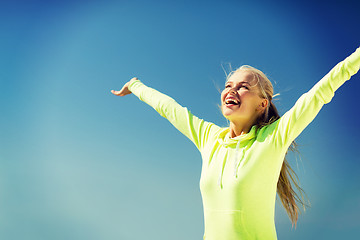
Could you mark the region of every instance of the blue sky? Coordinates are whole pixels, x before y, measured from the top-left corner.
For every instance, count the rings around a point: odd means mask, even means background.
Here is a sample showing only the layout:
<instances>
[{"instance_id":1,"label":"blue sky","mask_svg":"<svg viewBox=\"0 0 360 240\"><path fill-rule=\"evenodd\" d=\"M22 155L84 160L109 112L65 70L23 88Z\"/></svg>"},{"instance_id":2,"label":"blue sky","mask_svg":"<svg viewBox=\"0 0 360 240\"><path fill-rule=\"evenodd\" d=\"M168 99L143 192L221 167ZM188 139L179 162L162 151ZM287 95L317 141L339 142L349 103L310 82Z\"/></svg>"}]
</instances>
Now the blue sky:
<instances>
[{"instance_id":1,"label":"blue sky","mask_svg":"<svg viewBox=\"0 0 360 240\"><path fill-rule=\"evenodd\" d=\"M134 75L146 84L171 96L199 117L223 126L227 124L217 107L220 97L217 88L223 86L225 77L221 66L231 63L233 67L248 64L263 70L274 83L275 91L280 94L276 103L282 114L287 110L337 63L352 53L360 44L359 17L360 4L349 1L283 1L277 3L270 1L92 1L1 1L0 6L0 81L0 238L8 240L28 239L127 240L149 239L166 240L201 239L203 232L203 216L199 185L201 158L195 147L152 109L133 96L119 98L110 94L110 89L118 89ZM297 229L293 229L280 203L276 208L276 224L279 239L352 239L360 234L360 201L359 116L356 98L360 89L359 73L338 90L332 102L324 107L318 116L297 140L300 146L301 158L297 166L293 155L291 159L312 205L300 218Z\"/></svg>"}]
</instances>

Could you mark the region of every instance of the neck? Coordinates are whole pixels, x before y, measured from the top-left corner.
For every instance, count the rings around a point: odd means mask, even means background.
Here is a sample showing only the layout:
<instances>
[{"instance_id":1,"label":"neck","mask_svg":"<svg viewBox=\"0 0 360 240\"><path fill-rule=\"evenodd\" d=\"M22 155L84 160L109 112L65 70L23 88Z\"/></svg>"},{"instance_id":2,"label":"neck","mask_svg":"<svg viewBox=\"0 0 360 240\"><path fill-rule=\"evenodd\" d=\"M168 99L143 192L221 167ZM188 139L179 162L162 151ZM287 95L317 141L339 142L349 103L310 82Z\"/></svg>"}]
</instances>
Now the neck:
<instances>
[{"instance_id":1,"label":"neck","mask_svg":"<svg viewBox=\"0 0 360 240\"><path fill-rule=\"evenodd\" d=\"M251 129L253 125L254 124L243 124L232 122L230 122L230 126L229 128L230 132L230 137L233 138L243 134L247 134Z\"/></svg>"}]
</instances>

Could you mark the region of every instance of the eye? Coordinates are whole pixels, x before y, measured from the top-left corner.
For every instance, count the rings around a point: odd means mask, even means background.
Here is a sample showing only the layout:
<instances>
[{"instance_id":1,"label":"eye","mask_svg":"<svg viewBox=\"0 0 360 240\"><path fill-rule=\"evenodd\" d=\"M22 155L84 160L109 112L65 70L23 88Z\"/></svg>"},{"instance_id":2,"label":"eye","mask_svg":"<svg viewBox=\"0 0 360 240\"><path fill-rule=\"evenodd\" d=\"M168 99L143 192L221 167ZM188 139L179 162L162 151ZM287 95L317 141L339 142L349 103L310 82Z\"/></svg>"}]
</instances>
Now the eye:
<instances>
[{"instance_id":1,"label":"eye","mask_svg":"<svg viewBox=\"0 0 360 240\"><path fill-rule=\"evenodd\" d=\"M230 84L226 84L225 87L226 88L230 88L232 86Z\"/></svg>"},{"instance_id":2,"label":"eye","mask_svg":"<svg viewBox=\"0 0 360 240\"><path fill-rule=\"evenodd\" d=\"M242 85L241 88L245 88L245 89L249 90L249 87L245 85Z\"/></svg>"}]
</instances>

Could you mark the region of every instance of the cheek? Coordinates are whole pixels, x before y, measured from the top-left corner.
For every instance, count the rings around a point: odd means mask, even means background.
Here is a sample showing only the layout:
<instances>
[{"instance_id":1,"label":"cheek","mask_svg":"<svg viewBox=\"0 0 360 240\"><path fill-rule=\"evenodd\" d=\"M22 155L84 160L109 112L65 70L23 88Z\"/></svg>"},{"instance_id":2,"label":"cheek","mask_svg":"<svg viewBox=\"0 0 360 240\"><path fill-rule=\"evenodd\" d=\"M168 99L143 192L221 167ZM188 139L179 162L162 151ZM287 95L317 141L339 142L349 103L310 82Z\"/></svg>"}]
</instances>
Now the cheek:
<instances>
[{"instance_id":1,"label":"cheek","mask_svg":"<svg viewBox=\"0 0 360 240\"><path fill-rule=\"evenodd\" d=\"M221 103L223 103L226 95L226 93L224 90L221 94L220 98L221 97L220 101L221 99Z\"/></svg>"}]
</instances>

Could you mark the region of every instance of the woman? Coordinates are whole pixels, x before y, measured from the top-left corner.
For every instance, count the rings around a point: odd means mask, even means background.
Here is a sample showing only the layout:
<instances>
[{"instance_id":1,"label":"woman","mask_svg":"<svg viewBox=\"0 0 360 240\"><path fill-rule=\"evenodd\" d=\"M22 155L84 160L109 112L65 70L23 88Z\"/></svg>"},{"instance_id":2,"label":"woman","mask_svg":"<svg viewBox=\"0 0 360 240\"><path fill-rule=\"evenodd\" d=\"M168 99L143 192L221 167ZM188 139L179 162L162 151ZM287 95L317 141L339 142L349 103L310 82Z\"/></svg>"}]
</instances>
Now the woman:
<instances>
[{"instance_id":1,"label":"woman","mask_svg":"<svg viewBox=\"0 0 360 240\"><path fill-rule=\"evenodd\" d=\"M277 192L292 221L296 224L298 214L297 197L288 180L293 178L291 170L284 159L287 152L294 140L315 117L323 105L329 102L334 95L334 91L359 70L360 66L360 47L353 54L338 64L308 92L303 95L290 110L280 118L272 101L273 88L270 82L262 72L249 66L243 66L229 75L224 89L221 95L221 109L224 116L230 123L229 127L223 128L193 116L187 109L182 107L171 98L144 85L136 78L131 79L120 91L111 90L114 95L123 96L133 93L152 107L168 120L194 143L201 153L203 159L200 186L203 201L205 225L204 240L228 240L251 239L271 240L277 239L274 220L275 201Z\"/></svg>"}]
</instances>

